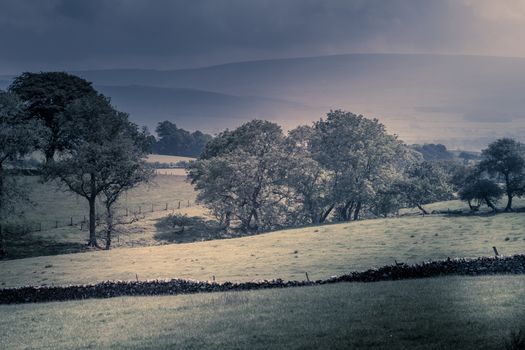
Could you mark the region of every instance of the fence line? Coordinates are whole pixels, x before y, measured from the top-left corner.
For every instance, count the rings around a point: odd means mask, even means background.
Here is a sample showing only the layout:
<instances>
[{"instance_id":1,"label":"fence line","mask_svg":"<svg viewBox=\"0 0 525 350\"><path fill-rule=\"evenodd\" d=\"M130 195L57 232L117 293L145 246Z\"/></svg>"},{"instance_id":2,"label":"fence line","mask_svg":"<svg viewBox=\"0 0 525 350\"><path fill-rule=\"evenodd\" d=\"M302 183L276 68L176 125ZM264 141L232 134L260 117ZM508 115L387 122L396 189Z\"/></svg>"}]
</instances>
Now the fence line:
<instances>
[{"instance_id":1,"label":"fence line","mask_svg":"<svg viewBox=\"0 0 525 350\"><path fill-rule=\"evenodd\" d=\"M88 223L89 221L85 215L79 220L74 220L75 216L70 216L69 220L65 219L57 219L53 221L47 221L47 225L42 222L33 222L18 224L8 224L3 227L4 232L10 234L22 234L45 231L67 227L80 226L80 229L88 228ZM120 206L115 209L115 217L120 218L157 212L182 209L191 207L197 204L193 201L187 200L177 200L173 202L143 204L132 207L126 206ZM96 218L96 223L98 226L102 216L97 211Z\"/></svg>"}]
</instances>

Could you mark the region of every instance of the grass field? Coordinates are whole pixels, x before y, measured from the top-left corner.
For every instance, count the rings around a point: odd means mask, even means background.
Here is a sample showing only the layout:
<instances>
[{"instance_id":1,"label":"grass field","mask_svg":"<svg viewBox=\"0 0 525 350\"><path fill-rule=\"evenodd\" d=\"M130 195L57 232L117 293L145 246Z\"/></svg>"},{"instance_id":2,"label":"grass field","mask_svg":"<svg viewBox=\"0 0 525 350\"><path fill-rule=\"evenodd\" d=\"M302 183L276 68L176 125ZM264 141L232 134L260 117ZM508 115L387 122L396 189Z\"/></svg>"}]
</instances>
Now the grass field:
<instances>
[{"instance_id":1,"label":"grass field","mask_svg":"<svg viewBox=\"0 0 525 350\"><path fill-rule=\"evenodd\" d=\"M41 222L43 230L53 228L57 222L62 226L69 223L72 216L75 223L81 221L88 213L88 205L85 199L65 190L63 186L53 183L39 184L38 177L26 177L25 181L30 189L29 197L34 205L25 208L24 221L36 225ZM164 176L160 175L155 177L150 185L142 185L123 195L117 206L118 214L124 214L126 206L130 212L139 210L139 205L142 211L151 211L151 204L158 210L164 208L167 202L170 209L177 205L179 200L185 204L188 200L195 201L195 192L184 176Z\"/></svg>"},{"instance_id":2,"label":"grass field","mask_svg":"<svg viewBox=\"0 0 525 350\"><path fill-rule=\"evenodd\" d=\"M182 161L188 161L195 160L195 158L180 156L161 155L153 154L149 154L147 160L148 162L153 163L157 162L160 163L176 163Z\"/></svg>"},{"instance_id":3,"label":"grass field","mask_svg":"<svg viewBox=\"0 0 525 350\"><path fill-rule=\"evenodd\" d=\"M361 284L343 284L288 289L156 297L132 297L98 300L0 306L0 349L80 349L93 348L116 349L163 349L170 348L193 349L347 349L352 348L403 349L504 349L510 332L525 327L525 276L494 276L490 277L456 277Z\"/></svg>"},{"instance_id":4,"label":"grass field","mask_svg":"<svg viewBox=\"0 0 525 350\"><path fill-rule=\"evenodd\" d=\"M448 257L473 257L493 255L492 246L496 246L501 254L508 255L525 252L525 213L511 213L492 216L472 217L416 216L360 221L348 223L292 229L239 238L180 244L89 252L4 261L0 261L0 285L4 287L26 285L82 283L90 283L106 280L134 280L138 274L138 279L173 278L189 278L209 280L214 276L220 281L243 281L278 278L303 280L306 272L314 279L326 278L330 276L392 263L396 260L409 263L419 262L430 259L444 259Z\"/></svg>"}]
</instances>

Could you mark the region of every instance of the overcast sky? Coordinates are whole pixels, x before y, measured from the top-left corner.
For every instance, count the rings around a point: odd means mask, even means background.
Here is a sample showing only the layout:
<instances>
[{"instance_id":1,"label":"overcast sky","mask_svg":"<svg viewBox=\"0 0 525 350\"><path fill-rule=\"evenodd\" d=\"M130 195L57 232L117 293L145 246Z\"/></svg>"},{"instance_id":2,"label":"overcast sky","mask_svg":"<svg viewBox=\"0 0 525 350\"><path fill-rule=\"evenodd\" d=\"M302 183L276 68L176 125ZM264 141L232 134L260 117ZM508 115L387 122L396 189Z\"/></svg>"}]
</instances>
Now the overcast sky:
<instances>
[{"instance_id":1,"label":"overcast sky","mask_svg":"<svg viewBox=\"0 0 525 350\"><path fill-rule=\"evenodd\" d=\"M57 70L136 67L163 69L201 66L229 62L259 59L361 52L406 52L478 54L504 56L525 56L525 1L516 0L285 0L26 0L0 0L0 73L14 73L27 70Z\"/></svg>"}]
</instances>

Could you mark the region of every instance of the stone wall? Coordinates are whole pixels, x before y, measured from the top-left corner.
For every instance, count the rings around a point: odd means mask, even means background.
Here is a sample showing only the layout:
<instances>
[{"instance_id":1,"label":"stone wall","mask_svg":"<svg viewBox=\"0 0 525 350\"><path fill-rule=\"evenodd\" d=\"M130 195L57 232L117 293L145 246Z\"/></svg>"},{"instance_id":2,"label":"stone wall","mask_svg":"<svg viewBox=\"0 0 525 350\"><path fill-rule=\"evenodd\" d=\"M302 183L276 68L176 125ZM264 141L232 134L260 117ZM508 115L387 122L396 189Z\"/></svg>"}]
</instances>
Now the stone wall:
<instances>
[{"instance_id":1,"label":"stone wall","mask_svg":"<svg viewBox=\"0 0 525 350\"><path fill-rule=\"evenodd\" d=\"M0 289L0 304L78 300L93 298L106 298L122 296L137 296L168 295L215 292L250 290L318 285L345 282L371 282L432 277L451 275L481 275L504 274L525 274L525 255L516 255L508 257L484 257L473 259L451 259L436 261L431 261L413 265L398 264L386 266L361 272L354 272L323 280L309 281L285 281L280 279L238 283L227 282L221 283L178 279L141 281L109 281L88 285L52 286L29 286L25 287Z\"/></svg>"}]
</instances>

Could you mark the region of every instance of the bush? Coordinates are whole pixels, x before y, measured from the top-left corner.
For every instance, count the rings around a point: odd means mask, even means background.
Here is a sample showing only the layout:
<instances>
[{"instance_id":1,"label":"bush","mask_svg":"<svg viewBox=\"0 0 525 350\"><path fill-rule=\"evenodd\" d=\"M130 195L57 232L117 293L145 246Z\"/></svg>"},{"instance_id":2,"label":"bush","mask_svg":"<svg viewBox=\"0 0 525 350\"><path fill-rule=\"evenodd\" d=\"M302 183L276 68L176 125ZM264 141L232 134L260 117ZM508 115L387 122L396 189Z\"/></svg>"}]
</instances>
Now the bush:
<instances>
[{"instance_id":1,"label":"bush","mask_svg":"<svg viewBox=\"0 0 525 350\"><path fill-rule=\"evenodd\" d=\"M178 227L179 229L180 227L180 233L184 232L185 228L190 225L191 225L192 221L192 219L186 215L184 214L171 214L166 218L165 222L174 228Z\"/></svg>"}]
</instances>

